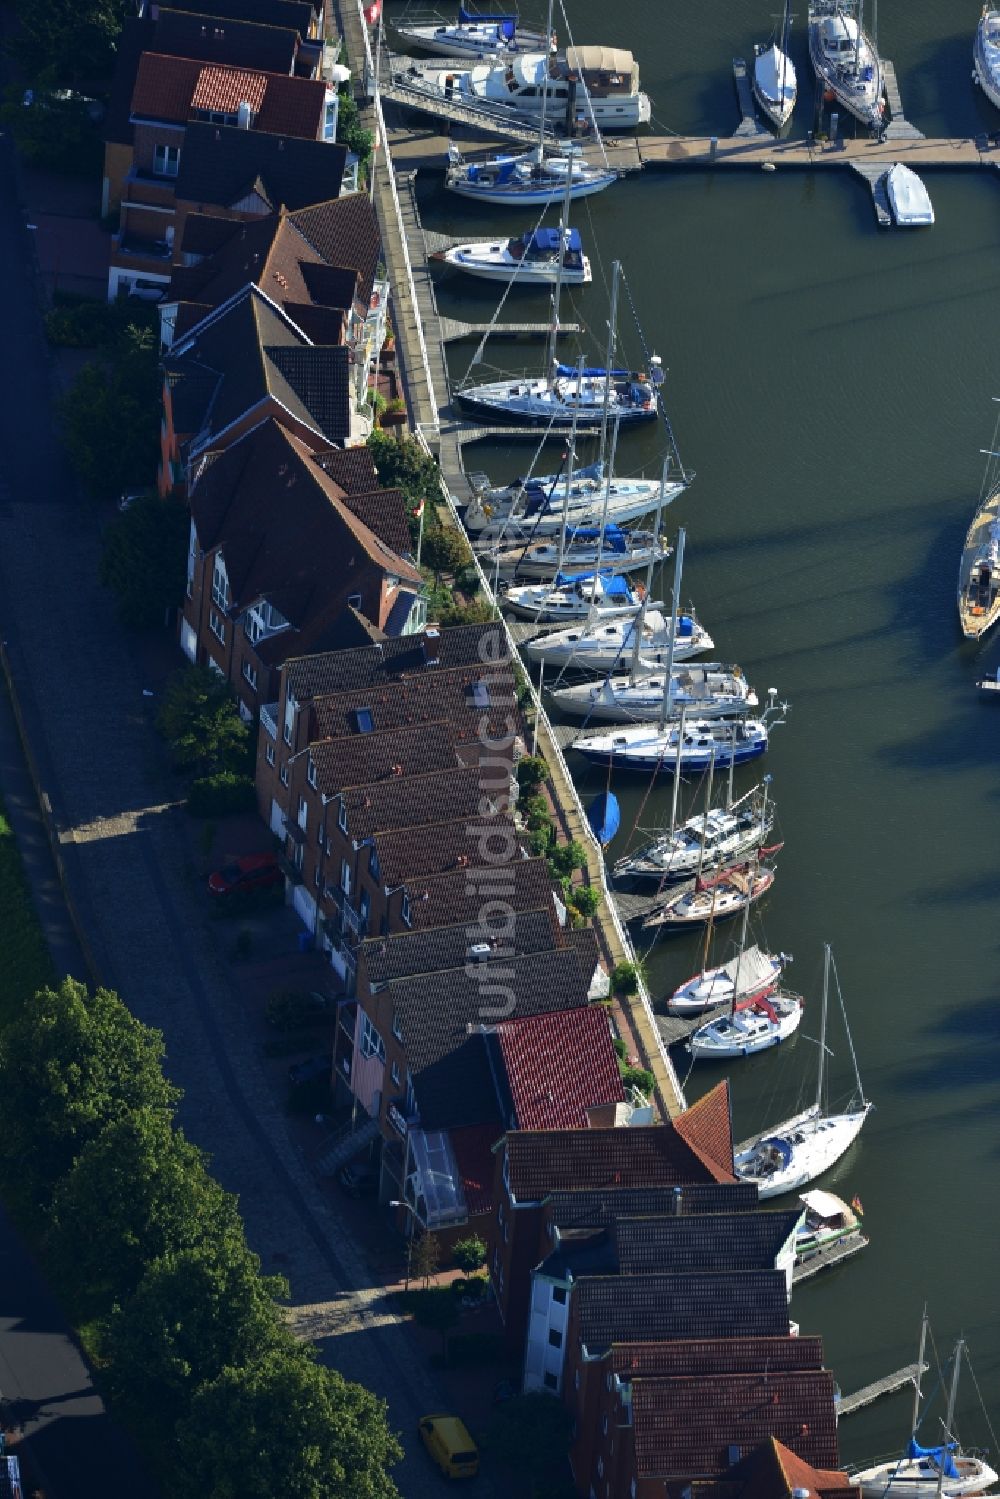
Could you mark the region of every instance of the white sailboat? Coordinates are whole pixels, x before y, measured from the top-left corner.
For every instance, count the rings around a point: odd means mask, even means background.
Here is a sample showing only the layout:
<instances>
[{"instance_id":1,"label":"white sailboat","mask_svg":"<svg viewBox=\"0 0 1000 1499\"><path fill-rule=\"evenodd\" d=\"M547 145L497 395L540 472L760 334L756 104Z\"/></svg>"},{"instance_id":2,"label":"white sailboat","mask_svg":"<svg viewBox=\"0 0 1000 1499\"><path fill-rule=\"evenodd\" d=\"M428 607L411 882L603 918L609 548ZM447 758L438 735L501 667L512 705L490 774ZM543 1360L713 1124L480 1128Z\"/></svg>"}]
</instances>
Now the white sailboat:
<instances>
[{"instance_id":1,"label":"white sailboat","mask_svg":"<svg viewBox=\"0 0 1000 1499\"><path fill-rule=\"evenodd\" d=\"M996 465L1000 452L997 445L1000 434L1000 416L998 416L992 448L984 451L987 465L980 492L979 504L966 536L961 559L958 586L958 606L961 629L965 638L978 640L983 637L1000 617L1000 477Z\"/></svg>"},{"instance_id":2,"label":"white sailboat","mask_svg":"<svg viewBox=\"0 0 1000 1499\"><path fill-rule=\"evenodd\" d=\"M595 721L626 723L647 722L660 715L666 694L668 718L677 717L682 708L702 719L727 717L746 712L758 703L757 695L750 687L739 666L719 663L686 664L671 674L668 692L665 673L609 675L599 683L583 683L555 689L549 696L562 713Z\"/></svg>"},{"instance_id":3,"label":"white sailboat","mask_svg":"<svg viewBox=\"0 0 1000 1499\"><path fill-rule=\"evenodd\" d=\"M974 67L973 78L993 105L1000 109L1000 9L984 4L974 40Z\"/></svg>"},{"instance_id":4,"label":"white sailboat","mask_svg":"<svg viewBox=\"0 0 1000 1499\"><path fill-rule=\"evenodd\" d=\"M562 529L561 508L568 497L567 519L572 528L598 527L608 482L603 460L575 472L570 480L560 472L536 478L527 477L500 488L484 488L476 493L463 515L463 522L472 539L500 543L554 536ZM649 514L658 503L661 486L654 480L617 478L612 474L607 504L607 522L618 527ZM668 483L662 503L669 504L684 491L693 476L689 474Z\"/></svg>"},{"instance_id":5,"label":"white sailboat","mask_svg":"<svg viewBox=\"0 0 1000 1499\"><path fill-rule=\"evenodd\" d=\"M634 619L599 622L588 627L583 625L541 636L526 643L523 652L532 662L572 667L578 670L601 672L617 664L633 650L637 637L639 648L638 665L654 669L665 661L673 644L674 659L680 661L712 650L715 643L691 611L676 616L676 632L671 622L661 611L650 608L641 624Z\"/></svg>"},{"instance_id":6,"label":"white sailboat","mask_svg":"<svg viewBox=\"0 0 1000 1499\"><path fill-rule=\"evenodd\" d=\"M790 25L790 0L785 1L780 33L768 48L755 47L752 87L755 100L768 120L779 132L791 117L797 99L797 82L795 69L788 54L788 37Z\"/></svg>"},{"instance_id":7,"label":"white sailboat","mask_svg":"<svg viewBox=\"0 0 1000 1499\"><path fill-rule=\"evenodd\" d=\"M745 956L749 915L749 901L745 904L728 1013L698 1028L688 1040L687 1047L694 1060L714 1060L744 1057L779 1045L797 1030L802 1014L802 1000L800 996L781 992L736 998L740 985L740 972Z\"/></svg>"},{"instance_id":8,"label":"white sailboat","mask_svg":"<svg viewBox=\"0 0 1000 1499\"><path fill-rule=\"evenodd\" d=\"M657 566L668 559L672 550L665 538L643 530L623 530L615 524L602 527L575 527L567 531L565 547L561 551L558 542L546 541L532 543L529 536L520 544L492 554L489 563L495 572L514 581L519 578L553 581L559 572L585 572L596 568L599 550L608 568L619 575Z\"/></svg>"},{"instance_id":9,"label":"white sailboat","mask_svg":"<svg viewBox=\"0 0 1000 1499\"><path fill-rule=\"evenodd\" d=\"M876 46L863 30L863 0L809 0L808 17L808 35L810 56L814 70L821 84L832 96L833 100L867 126L877 129L882 119L884 80L882 66Z\"/></svg>"},{"instance_id":10,"label":"white sailboat","mask_svg":"<svg viewBox=\"0 0 1000 1499\"><path fill-rule=\"evenodd\" d=\"M774 825L774 808L767 795L771 777L765 776L760 784L735 802L729 796L726 806L713 808L693 816L677 827L673 818L669 828L642 847L616 861L613 872L618 879L655 879L658 883L690 878L701 867L710 871L742 861L755 849L764 844Z\"/></svg>"},{"instance_id":11,"label":"white sailboat","mask_svg":"<svg viewBox=\"0 0 1000 1499\"><path fill-rule=\"evenodd\" d=\"M551 51L556 51L557 41L554 33L546 34L520 29L516 15L478 15L460 6L457 22L409 23L404 15L391 24L397 35L408 44L432 52L435 56L480 59L513 57L524 51L538 51L547 45Z\"/></svg>"},{"instance_id":12,"label":"white sailboat","mask_svg":"<svg viewBox=\"0 0 1000 1499\"><path fill-rule=\"evenodd\" d=\"M765 998L776 989L784 966L791 959L785 954L775 955L762 951L758 945L752 945L723 965L703 970L681 985L667 1000L667 1008L672 1014L689 1015L702 1013L721 1004L739 1004L746 1000Z\"/></svg>"},{"instance_id":13,"label":"white sailboat","mask_svg":"<svg viewBox=\"0 0 1000 1499\"><path fill-rule=\"evenodd\" d=\"M735 1171L739 1179L756 1183L760 1197L764 1198L796 1191L828 1170L843 1155L858 1136L872 1107L865 1098L842 999L841 1006L855 1077L855 1092L845 1110L831 1111L827 1098L827 1026L831 950L828 944L824 946L824 969L816 1100L810 1107L754 1139L735 1156Z\"/></svg>"},{"instance_id":14,"label":"white sailboat","mask_svg":"<svg viewBox=\"0 0 1000 1499\"><path fill-rule=\"evenodd\" d=\"M935 1447L922 1446L916 1439L920 1418L921 1388L928 1324L926 1308L922 1320L917 1365L910 1441L903 1455L892 1461L880 1463L852 1474L851 1481L860 1487L863 1499L898 1499L898 1495L914 1499L958 1499L984 1493L998 1478L997 1473L977 1454L964 1452L953 1436L954 1420L959 1377L965 1345L964 1339L959 1339L954 1351L943 1442Z\"/></svg>"}]
</instances>

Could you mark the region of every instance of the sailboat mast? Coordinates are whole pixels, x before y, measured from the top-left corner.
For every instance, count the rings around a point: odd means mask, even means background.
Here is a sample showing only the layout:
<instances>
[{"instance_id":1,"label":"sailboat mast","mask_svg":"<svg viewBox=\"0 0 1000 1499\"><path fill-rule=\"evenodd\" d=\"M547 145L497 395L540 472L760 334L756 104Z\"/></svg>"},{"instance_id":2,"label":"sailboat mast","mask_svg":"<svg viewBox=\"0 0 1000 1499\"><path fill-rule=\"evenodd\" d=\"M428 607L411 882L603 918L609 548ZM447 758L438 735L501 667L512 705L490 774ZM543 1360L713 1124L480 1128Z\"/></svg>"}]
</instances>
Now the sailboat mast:
<instances>
[{"instance_id":1,"label":"sailboat mast","mask_svg":"<svg viewBox=\"0 0 1000 1499\"><path fill-rule=\"evenodd\" d=\"M925 1302L922 1314L921 1328L918 1349L918 1355L914 1380L914 1392L913 1411L911 1425L911 1438L915 1437L919 1422L920 1406L922 1396L921 1384L928 1327L927 1307Z\"/></svg>"},{"instance_id":2,"label":"sailboat mast","mask_svg":"<svg viewBox=\"0 0 1000 1499\"><path fill-rule=\"evenodd\" d=\"M948 1441L953 1439L952 1434L961 1361L965 1343L963 1338L959 1338L955 1348L953 1370L943 1436L943 1446L939 1461L939 1469L937 1487L937 1499L941 1499L945 1474L945 1466Z\"/></svg>"},{"instance_id":3,"label":"sailboat mast","mask_svg":"<svg viewBox=\"0 0 1000 1499\"><path fill-rule=\"evenodd\" d=\"M652 577L657 559L651 546L646 572L645 589L637 616L633 622L634 635L629 674L629 681L634 684L637 676L642 637L642 631L652 587ZM653 530L654 540L659 540L662 512L670 460L668 454L664 461Z\"/></svg>"},{"instance_id":4,"label":"sailboat mast","mask_svg":"<svg viewBox=\"0 0 1000 1499\"><path fill-rule=\"evenodd\" d=\"M546 59L546 75L542 92L540 119L538 156L539 165L544 161L544 142L547 110L548 92L548 63ZM552 34L553 12L553 0L549 0L547 14L547 19L545 37L551 39Z\"/></svg>"},{"instance_id":5,"label":"sailboat mast","mask_svg":"<svg viewBox=\"0 0 1000 1499\"><path fill-rule=\"evenodd\" d=\"M556 576L558 577L562 570L564 560L568 519L568 512L572 485L579 406L578 402L574 408L566 458L567 468L559 538ZM582 354L578 362L578 379L582 378L581 372L584 366L584 360Z\"/></svg>"},{"instance_id":6,"label":"sailboat mast","mask_svg":"<svg viewBox=\"0 0 1000 1499\"><path fill-rule=\"evenodd\" d=\"M737 1000L739 992L739 982L742 962L747 939L750 904L749 897L744 906L734 980L733 993L731 1008L731 1016L735 1017Z\"/></svg>"},{"instance_id":7,"label":"sailboat mast","mask_svg":"<svg viewBox=\"0 0 1000 1499\"><path fill-rule=\"evenodd\" d=\"M705 812L706 821L710 809L714 778L715 756L714 746L710 755L710 762L707 781ZM705 844L706 840L703 835L701 842L696 880L700 882L703 872Z\"/></svg>"},{"instance_id":8,"label":"sailboat mast","mask_svg":"<svg viewBox=\"0 0 1000 1499\"><path fill-rule=\"evenodd\" d=\"M677 743L674 770L670 824L670 835L673 836L676 826L681 778L681 759L685 725L686 703L681 709L677 731Z\"/></svg>"},{"instance_id":9,"label":"sailboat mast","mask_svg":"<svg viewBox=\"0 0 1000 1499\"><path fill-rule=\"evenodd\" d=\"M594 597L596 602L596 582L599 575L603 557L604 542L611 492L612 474L620 428L620 418L616 417L612 437L611 450L606 479L604 499L602 509L595 567L595 584Z\"/></svg>"},{"instance_id":10,"label":"sailboat mast","mask_svg":"<svg viewBox=\"0 0 1000 1499\"><path fill-rule=\"evenodd\" d=\"M819 1061L816 1106L817 1112L822 1111L825 1074L826 1050L826 1040L831 952L830 944L824 944L824 966L819 1046Z\"/></svg>"},{"instance_id":11,"label":"sailboat mast","mask_svg":"<svg viewBox=\"0 0 1000 1499\"><path fill-rule=\"evenodd\" d=\"M734 777L735 763L735 744L729 759L726 807L727 812L731 811L733 803Z\"/></svg>"},{"instance_id":12,"label":"sailboat mast","mask_svg":"<svg viewBox=\"0 0 1000 1499\"><path fill-rule=\"evenodd\" d=\"M669 691L672 681L682 573L686 534L684 527L678 529L671 604L672 613L669 628L669 638L668 653L665 675L663 699L659 723L660 732L664 732L669 714ZM680 758L680 739L678 745L678 777Z\"/></svg>"},{"instance_id":13,"label":"sailboat mast","mask_svg":"<svg viewBox=\"0 0 1000 1499\"><path fill-rule=\"evenodd\" d=\"M556 270L556 276L552 299L552 316L550 325L547 355L547 377L551 382L558 359L559 318L565 259L572 181L571 171L567 170L565 188L559 223L559 249Z\"/></svg>"},{"instance_id":14,"label":"sailboat mast","mask_svg":"<svg viewBox=\"0 0 1000 1499\"><path fill-rule=\"evenodd\" d=\"M609 332L606 358L605 385L599 449L599 462L604 463L606 454L609 412L612 386L610 372L613 367L614 354L617 340L617 310L620 272L620 262L616 259L612 265L612 283L610 301Z\"/></svg>"}]
</instances>

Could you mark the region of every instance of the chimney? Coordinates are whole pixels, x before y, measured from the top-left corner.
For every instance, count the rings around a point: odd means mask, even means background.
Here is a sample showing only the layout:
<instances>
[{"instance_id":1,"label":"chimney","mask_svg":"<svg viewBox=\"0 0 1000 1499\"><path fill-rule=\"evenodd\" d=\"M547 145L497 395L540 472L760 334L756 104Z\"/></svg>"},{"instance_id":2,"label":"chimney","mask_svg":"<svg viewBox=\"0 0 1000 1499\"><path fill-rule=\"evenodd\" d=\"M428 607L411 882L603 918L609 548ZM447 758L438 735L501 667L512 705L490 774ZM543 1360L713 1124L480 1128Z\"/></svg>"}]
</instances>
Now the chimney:
<instances>
[{"instance_id":1,"label":"chimney","mask_svg":"<svg viewBox=\"0 0 1000 1499\"><path fill-rule=\"evenodd\" d=\"M436 623L428 623L425 627L423 641L423 651L426 664L435 664L439 661L440 645L440 624Z\"/></svg>"},{"instance_id":2,"label":"chimney","mask_svg":"<svg viewBox=\"0 0 1000 1499\"><path fill-rule=\"evenodd\" d=\"M247 101L242 101L238 104L237 115L237 127L248 131L251 128L252 114L251 104Z\"/></svg>"}]
</instances>

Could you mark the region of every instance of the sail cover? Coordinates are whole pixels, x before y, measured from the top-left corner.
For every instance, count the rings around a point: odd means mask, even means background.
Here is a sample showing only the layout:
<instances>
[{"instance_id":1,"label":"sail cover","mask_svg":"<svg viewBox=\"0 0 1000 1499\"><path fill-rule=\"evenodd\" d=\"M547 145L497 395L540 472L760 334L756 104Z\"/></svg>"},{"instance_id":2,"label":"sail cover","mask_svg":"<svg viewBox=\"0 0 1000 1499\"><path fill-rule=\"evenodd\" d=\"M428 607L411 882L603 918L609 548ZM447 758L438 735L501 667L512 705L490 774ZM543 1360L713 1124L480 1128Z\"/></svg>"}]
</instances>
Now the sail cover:
<instances>
[{"instance_id":1,"label":"sail cover","mask_svg":"<svg viewBox=\"0 0 1000 1499\"><path fill-rule=\"evenodd\" d=\"M628 370L616 369L609 371L602 367L585 367L582 371L582 376L586 378L603 378L609 375L613 378L623 378L629 375ZM556 375L560 377L572 377L580 373L575 366L556 364Z\"/></svg>"},{"instance_id":2,"label":"sail cover","mask_svg":"<svg viewBox=\"0 0 1000 1499\"><path fill-rule=\"evenodd\" d=\"M910 1440L907 1455L911 1458L932 1458L939 1466L943 1463L944 1475L949 1478L959 1478L959 1471L951 1455L955 1443L946 1446L924 1447L914 1439Z\"/></svg>"}]
</instances>

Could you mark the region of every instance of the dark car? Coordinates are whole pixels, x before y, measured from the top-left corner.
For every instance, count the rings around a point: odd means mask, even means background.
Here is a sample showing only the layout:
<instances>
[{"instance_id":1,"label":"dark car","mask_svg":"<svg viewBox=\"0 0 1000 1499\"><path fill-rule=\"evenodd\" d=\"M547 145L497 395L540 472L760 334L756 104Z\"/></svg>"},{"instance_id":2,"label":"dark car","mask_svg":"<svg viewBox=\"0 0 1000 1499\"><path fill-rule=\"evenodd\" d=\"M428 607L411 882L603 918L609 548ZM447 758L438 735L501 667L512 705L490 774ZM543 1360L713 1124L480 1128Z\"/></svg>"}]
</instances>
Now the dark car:
<instances>
[{"instance_id":1,"label":"dark car","mask_svg":"<svg viewBox=\"0 0 1000 1499\"><path fill-rule=\"evenodd\" d=\"M324 1081L329 1081L332 1071L332 1059L330 1054L314 1056L300 1062L291 1064L288 1069L288 1079L291 1086L297 1088Z\"/></svg>"},{"instance_id":2,"label":"dark car","mask_svg":"<svg viewBox=\"0 0 1000 1499\"><path fill-rule=\"evenodd\" d=\"M265 1021L268 1026L281 1031L293 1031L331 1023L338 1001L337 997L316 991L278 990L268 998L265 1008Z\"/></svg>"},{"instance_id":3,"label":"dark car","mask_svg":"<svg viewBox=\"0 0 1000 1499\"><path fill-rule=\"evenodd\" d=\"M378 1191L379 1177L378 1169L366 1162L354 1162L344 1167L338 1174L338 1182L346 1194L354 1199L373 1195Z\"/></svg>"},{"instance_id":4,"label":"dark car","mask_svg":"<svg viewBox=\"0 0 1000 1499\"><path fill-rule=\"evenodd\" d=\"M208 887L213 896L221 898L268 889L280 884L284 877L274 854L251 854L234 860L209 876Z\"/></svg>"}]
</instances>

